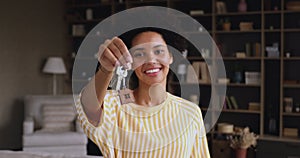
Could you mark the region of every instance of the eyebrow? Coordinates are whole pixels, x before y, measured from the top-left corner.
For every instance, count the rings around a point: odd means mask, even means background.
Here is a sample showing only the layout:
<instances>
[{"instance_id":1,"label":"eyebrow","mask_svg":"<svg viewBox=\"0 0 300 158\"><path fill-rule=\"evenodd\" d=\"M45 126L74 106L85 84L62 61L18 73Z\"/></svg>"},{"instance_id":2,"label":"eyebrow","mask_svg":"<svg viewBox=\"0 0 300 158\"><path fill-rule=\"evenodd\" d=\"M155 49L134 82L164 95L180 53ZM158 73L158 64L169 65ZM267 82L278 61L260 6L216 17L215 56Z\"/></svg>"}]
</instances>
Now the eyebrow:
<instances>
[{"instance_id":1,"label":"eyebrow","mask_svg":"<svg viewBox=\"0 0 300 158\"><path fill-rule=\"evenodd\" d=\"M167 47L164 45L160 44L155 46L152 48L163 47Z\"/></svg>"},{"instance_id":2,"label":"eyebrow","mask_svg":"<svg viewBox=\"0 0 300 158\"><path fill-rule=\"evenodd\" d=\"M145 48L141 47L137 48L133 48L131 52L140 51L145 50ZM166 46L162 44L157 44L159 45L155 45L153 48L163 47L167 47Z\"/></svg>"},{"instance_id":3,"label":"eyebrow","mask_svg":"<svg viewBox=\"0 0 300 158\"><path fill-rule=\"evenodd\" d=\"M144 48L140 47L142 48L135 48L131 50L131 52L140 51L144 50Z\"/></svg>"}]
</instances>

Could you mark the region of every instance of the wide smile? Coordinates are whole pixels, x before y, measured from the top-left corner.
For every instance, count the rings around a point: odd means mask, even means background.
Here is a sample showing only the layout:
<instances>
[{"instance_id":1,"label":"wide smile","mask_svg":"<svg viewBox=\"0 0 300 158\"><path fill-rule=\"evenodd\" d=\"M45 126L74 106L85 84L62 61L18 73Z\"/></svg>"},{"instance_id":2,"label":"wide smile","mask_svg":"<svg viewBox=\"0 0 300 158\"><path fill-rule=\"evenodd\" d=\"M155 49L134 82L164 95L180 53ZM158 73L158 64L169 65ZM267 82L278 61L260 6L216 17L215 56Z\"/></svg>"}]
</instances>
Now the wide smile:
<instances>
[{"instance_id":1,"label":"wide smile","mask_svg":"<svg viewBox=\"0 0 300 158\"><path fill-rule=\"evenodd\" d=\"M150 76L155 76L163 69L161 68L152 68L150 69L149 69L143 72L147 75Z\"/></svg>"}]
</instances>

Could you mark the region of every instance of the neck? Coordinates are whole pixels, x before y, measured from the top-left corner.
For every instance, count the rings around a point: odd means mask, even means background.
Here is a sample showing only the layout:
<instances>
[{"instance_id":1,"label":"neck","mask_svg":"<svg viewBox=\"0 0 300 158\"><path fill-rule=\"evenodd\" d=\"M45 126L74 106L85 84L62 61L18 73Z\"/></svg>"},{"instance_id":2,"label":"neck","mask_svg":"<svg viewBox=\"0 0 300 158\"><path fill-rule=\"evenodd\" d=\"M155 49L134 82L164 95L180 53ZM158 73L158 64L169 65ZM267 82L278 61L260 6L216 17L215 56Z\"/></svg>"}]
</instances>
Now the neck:
<instances>
[{"instance_id":1,"label":"neck","mask_svg":"<svg viewBox=\"0 0 300 158\"><path fill-rule=\"evenodd\" d=\"M166 82L162 83L151 85L142 84L140 83L138 88L135 90L134 91L135 100L136 104L144 106L154 106L160 104L165 100L167 96L166 89Z\"/></svg>"}]
</instances>

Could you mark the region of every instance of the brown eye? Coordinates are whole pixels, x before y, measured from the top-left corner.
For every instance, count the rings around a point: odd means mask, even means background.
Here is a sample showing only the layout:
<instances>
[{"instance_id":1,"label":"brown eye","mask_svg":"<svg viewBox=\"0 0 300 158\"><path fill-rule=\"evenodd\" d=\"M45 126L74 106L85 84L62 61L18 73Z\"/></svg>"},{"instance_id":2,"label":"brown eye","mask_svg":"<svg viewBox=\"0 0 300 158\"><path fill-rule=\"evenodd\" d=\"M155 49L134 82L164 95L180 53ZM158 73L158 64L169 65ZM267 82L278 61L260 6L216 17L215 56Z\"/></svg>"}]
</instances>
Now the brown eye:
<instances>
[{"instance_id":1,"label":"brown eye","mask_svg":"<svg viewBox=\"0 0 300 158\"><path fill-rule=\"evenodd\" d=\"M157 49L159 50L155 50L154 53L157 55L161 54L165 52L163 49Z\"/></svg>"},{"instance_id":2,"label":"brown eye","mask_svg":"<svg viewBox=\"0 0 300 158\"><path fill-rule=\"evenodd\" d=\"M146 54L143 52L134 52L133 55L133 57L142 57Z\"/></svg>"}]
</instances>

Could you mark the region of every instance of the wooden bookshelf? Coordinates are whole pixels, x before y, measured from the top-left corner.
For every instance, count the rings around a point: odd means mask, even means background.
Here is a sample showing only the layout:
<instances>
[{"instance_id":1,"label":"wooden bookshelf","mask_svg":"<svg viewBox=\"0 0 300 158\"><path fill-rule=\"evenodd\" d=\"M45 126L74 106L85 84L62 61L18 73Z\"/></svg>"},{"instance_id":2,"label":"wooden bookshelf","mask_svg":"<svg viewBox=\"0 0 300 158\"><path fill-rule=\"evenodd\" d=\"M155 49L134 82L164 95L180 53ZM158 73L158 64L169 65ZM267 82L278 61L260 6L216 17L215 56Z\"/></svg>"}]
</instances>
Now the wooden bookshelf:
<instances>
[{"instance_id":1,"label":"wooden bookshelf","mask_svg":"<svg viewBox=\"0 0 300 158\"><path fill-rule=\"evenodd\" d=\"M298 117L298 114L288 114L284 112L283 106L283 98L290 95L294 98L299 98L300 90L300 84L285 84L283 80L300 80L300 76L297 70L300 65L300 48L298 44L300 33L300 27L297 21L300 11L285 10L285 5L288 0L278 0L278 9L265 10L264 6L265 0L254 0L250 2L252 6L256 6L246 12L237 12L236 7L237 4L229 0L220 0L226 3L228 8L227 13L217 13L216 6L216 0L200 1L172 0L147 0L143 1L125 0L121 3L114 1L109 1L105 3L101 3L101 1L86 2L73 0L67 0L67 11L71 14L80 14L81 19L66 20L70 29L73 24L83 24L86 28L90 28L109 16L100 14L91 20L84 19L86 9L91 8L96 11L104 8L109 11L109 15L134 7L150 5L168 7L181 11L189 15L191 10L203 10L205 14L191 16L200 22L208 31L203 33L209 33L217 44L223 44L225 50L220 50L226 69L228 78L233 79L234 65L240 65L244 66L244 71L255 71L261 73L261 80L260 84L245 84L227 83L227 93L234 96L241 101L244 106L251 101L259 102L261 106L261 111L252 111L239 109L235 110L221 110L225 113L233 113L241 119L245 120L245 127L250 121L245 114L252 114L259 122L255 127L258 131L254 131L263 136L262 139L282 139L282 130L286 125L286 119L289 117ZM261 44L259 56L250 56L243 58L238 58L234 57L235 52L240 51L245 51L245 44L257 42ZM213 86L222 86L225 84L219 84L203 83L199 84L185 83L181 85L177 82L168 82L172 86L193 86L198 85L202 87L205 92L210 94ZM273 112L278 124L274 137L268 137L268 114ZM269 57L265 51L266 46L270 46L274 43L278 43L280 52L278 57ZM219 59L215 56L204 58L200 56L188 56L187 58L190 62L197 61L201 61L218 62ZM73 43L70 53L77 52L80 44L74 41L79 40L83 40L85 36L71 36L70 43ZM243 21L249 21L254 22L254 29L246 31L241 31L238 24ZM219 20L229 18L232 24L231 30L227 31L223 30L219 24ZM202 33L197 31L187 31L186 34L195 35ZM94 57L83 57L82 60L94 60ZM73 81L82 83L86 79L75 79ZM290 52L292 57L285 57L286 52ZM200 101L205 100L208 105L208 101L200 95ZM271 105L275 109L269 110L268 105ZM230 121L235 122L234 118L230 119L228 115ZM70 70L73 63L69 63ZM179 16L178 19L185 18ZM204 111L208 109L202 108ZM87 33L91 30L86 30ZM300 103L300 100L295 101Z\"/></svg>"}]
</instances>

